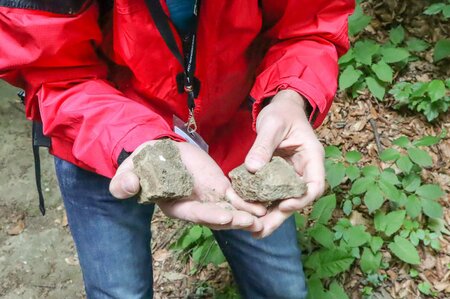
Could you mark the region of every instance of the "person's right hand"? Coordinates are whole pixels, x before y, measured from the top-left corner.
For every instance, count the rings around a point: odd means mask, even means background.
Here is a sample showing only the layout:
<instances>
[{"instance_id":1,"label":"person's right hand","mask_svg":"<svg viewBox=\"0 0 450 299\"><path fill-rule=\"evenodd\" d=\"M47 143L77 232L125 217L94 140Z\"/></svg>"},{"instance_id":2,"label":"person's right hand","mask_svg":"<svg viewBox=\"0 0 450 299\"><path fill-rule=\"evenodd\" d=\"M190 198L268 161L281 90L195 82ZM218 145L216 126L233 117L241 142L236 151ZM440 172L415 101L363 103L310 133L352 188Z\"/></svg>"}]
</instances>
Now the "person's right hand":
<instances>
[{"instance_id":1,"label":"person's right hand","mask_svg":"<svg viewBox=\"0 0 450 299\"><path fill-rule=\"evenodd\" d=\"M248 203L233 195L227 197L227 194L234 194L230 182L225 176L220 168L209 155L202 150L193 145L183 142L176 142L183 162L187 169L194 179L194 187L193 194L188 198L179 200L159 201L157 203L166 216L176 218L204 225L216 230L225 229L242 229L254 232L259 232L263 227L261 221L253 215L261 216L266 213L266 209L260 205ZM110 191L112 195L119 199L124 199L129 198L137 194L140 189L139 179L133 171L134 168L132 159L146 144L153 144L157 141L150 141L143 144L134 151L132 155L125 160L119 167L110 184ZM234 201L232 206L226 199Z\"/></svg>"}]
</instances>

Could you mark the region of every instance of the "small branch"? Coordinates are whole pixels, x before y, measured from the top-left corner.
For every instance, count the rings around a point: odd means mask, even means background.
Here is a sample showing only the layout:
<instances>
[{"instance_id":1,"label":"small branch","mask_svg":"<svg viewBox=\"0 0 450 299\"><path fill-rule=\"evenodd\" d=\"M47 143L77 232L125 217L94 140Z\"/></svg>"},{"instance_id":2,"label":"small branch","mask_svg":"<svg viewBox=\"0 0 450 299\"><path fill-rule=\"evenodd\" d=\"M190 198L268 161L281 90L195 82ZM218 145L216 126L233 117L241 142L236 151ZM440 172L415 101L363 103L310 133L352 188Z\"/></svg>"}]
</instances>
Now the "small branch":
<instances>
[{"instance_id":1,"label":"small branch","mask_svg":"<svg viewBox=\"0 0 450 299\"><path fill-rule=\"evenodd\" d=\"M380 141L380 134L379 136L377 125L375 120L371 118L370 120L369 118L369 122L373 130L374 135L377 148L379 155L382 152L383 148Z\"/></svg>"}]
</instances>

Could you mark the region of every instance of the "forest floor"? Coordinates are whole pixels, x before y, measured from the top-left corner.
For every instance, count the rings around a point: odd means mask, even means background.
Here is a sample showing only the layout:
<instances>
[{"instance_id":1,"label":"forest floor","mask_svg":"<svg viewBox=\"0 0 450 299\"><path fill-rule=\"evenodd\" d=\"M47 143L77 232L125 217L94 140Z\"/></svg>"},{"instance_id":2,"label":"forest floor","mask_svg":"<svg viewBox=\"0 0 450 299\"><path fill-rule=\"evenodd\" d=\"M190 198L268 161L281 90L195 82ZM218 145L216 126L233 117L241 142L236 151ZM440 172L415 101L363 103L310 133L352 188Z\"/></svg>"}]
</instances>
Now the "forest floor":
<instances>
[{"instance_id":1,"label":"forest floor","mask_svg":"<svg viewBox=\"0 0 450 299\"><path fill-rule=\"evenodd\" d=\"M37 298L85 298L81 272L57 185L52 158L45 150L41 150L43 186L48 214L44 217L39 213L31 144L31 124L24 119L22 105L18 102L15 89L0 81L0 125L3 141L0 148L0 298L10 299ZM448 113L431 125L419 114L395 111L390 108L389 99L381 104L368 94L361 94L358 99L351 99L341 92L332 107L328 116L317 133L325 145L337 145L343 150L358 150L364 154L363 162L377 164L379 154L374 136L379 134L382 147L389 147L395 138L405 135L413 139L426 135L438 135L444 129L450 132L450 117ZM231 274L226 264L219 267L207 266L192 276L193 263L181 263L168 247L181 234L184 223L166 218L158 211L152 220L153 239L152 243L154 262L154 280L155 298L210 298L211 289L219 289L231 284ZM376 17L368 31L377 39L386 39L387 26L400 16L408 32L432 42L448 33L448 28L439 28L405 13L407 1L386 1L368 8ZM450 237L444 235L441 239L442 253L422 252L421 279L430 282L434 288L440 290L439 298L450 298ZM450 224L450 140L447 136L441 143L430 148L434 167L423 171L424 178L429 182L440 184L445 193L444 204L444 220ZM374 298L422 298L418 292L415 283L402 273L403 269L390 269L385 273L390 278L374 292ZM409 65L401 75L405 80L418 81L449 77L450 68L431 64L431 53L425 53L423 59ZM352 298L361 298L358 283L362 273L353 273L346 280L345 287ZM413 15L415 5L408 4Z\"/></svg>"}]
</instances>

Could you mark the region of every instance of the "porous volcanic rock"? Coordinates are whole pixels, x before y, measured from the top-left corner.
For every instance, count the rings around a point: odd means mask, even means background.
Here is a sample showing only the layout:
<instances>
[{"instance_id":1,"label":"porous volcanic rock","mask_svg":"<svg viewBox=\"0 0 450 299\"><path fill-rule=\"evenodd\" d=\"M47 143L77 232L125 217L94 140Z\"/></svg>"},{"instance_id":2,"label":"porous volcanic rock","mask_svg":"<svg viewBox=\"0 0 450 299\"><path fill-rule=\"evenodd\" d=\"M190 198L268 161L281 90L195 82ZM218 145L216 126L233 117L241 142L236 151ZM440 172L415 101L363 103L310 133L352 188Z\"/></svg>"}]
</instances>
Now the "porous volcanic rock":
<instances>
[{"instance_id":1,"label":"porous volcanic rock","mask_svg":"<svg viewBox=\"0 0 450 299\"><path fill-rule=\"evenodd\" d=\"M270 203L277 200L296 197L300 197L307 191L307 186L296 173L294 168L281 157L273 157L272 160L261 169L255 173L251 173L242 165L236 168L229 173L229 177L231 178L233 188L238 194L242 198L247 201L255 201L267 203Z\"/></svg>"},{"instance_id":2,"label":"porous volcanic rock","mask_svg":"<svg viewBox=\"0 0 450 299\"><path fill-rule=\"evenodd\" d=\"M165 139L157 142L153 145L146 145L137 155L133 157L133 161L135 172L140 179L141 191L139 195L138 203L151 203L157 200L171 200L178 199L192 195L194 182L192 177L187 170L183 163L177 146L170 139Z\"/></svg>"}]
</instances>

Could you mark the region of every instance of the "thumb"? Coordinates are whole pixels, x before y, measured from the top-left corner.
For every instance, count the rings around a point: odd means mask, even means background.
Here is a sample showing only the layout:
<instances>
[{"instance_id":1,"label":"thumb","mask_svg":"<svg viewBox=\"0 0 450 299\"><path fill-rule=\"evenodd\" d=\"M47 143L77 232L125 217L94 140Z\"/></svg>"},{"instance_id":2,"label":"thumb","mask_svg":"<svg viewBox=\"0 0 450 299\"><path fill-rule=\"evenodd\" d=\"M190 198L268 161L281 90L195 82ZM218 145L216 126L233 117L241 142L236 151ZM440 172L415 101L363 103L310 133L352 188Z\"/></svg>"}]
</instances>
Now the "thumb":
<instances>
[{"instance_id":1,"label":"thumb","mask_svg":"<svg viewBox=\"0 0 450 299\"><path fill-rule=\"evenodd\" d=\"M248 171L253 173L259 170L266 164L270 161L276 148L279 146L284 137L281 133L282 131L280 125L271 125L271 122L267 122L261 125L259 129L254 143L246 157L245 161L245 165Z\"/></svg>"},{"instance_id":2,"label":"thumb","mask_svg":"<svg viewBox=\"0 0 450 299\"><path fill-rule=\"evenodd\" d=\"M140 184L139 179L135 173L134 175L133 168L133 163L131 157L129 157L121 164L116 173L112 179L110 183L109 190L113 196L119 199L124 199L129 198L135 195L139 192L140 188Z\"/></svg>"}]
</instances>

